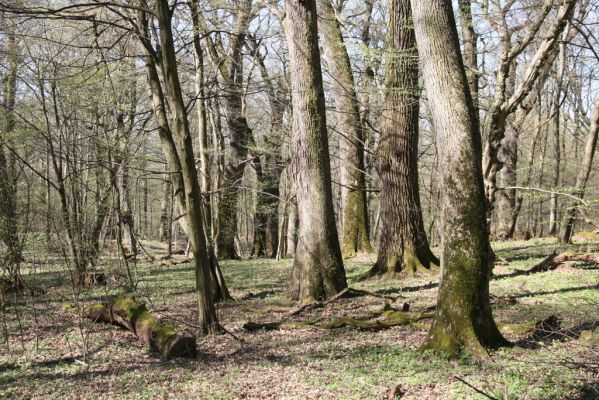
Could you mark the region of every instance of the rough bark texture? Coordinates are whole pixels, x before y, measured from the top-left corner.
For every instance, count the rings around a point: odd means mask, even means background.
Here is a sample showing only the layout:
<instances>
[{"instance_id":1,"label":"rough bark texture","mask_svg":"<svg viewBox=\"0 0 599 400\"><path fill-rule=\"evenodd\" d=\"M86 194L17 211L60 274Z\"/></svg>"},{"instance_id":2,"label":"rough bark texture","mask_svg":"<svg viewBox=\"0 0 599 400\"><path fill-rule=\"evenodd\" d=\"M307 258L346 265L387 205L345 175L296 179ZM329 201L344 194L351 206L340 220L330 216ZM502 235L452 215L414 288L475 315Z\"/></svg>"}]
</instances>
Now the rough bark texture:
<instances>
[{"instance_id":1,"label":"rough bark texture","mask_svg":"<svg viewBox=\"0 0 599 400\"><path fill-rule=\"evenodd\" d=\"M481 162L481 142L461 55L451 0L420 0L412 2L413 19L426 89L428 93L433 123L437 136L439 163L442 193L441 206L441 231L442 235L441 278L435 316L426 341L422 347L454 355L465 349L482 358L488 356L483 346L496 346L506 343L493 320L489 297L489 281L491 262L491 252L487 232L486 209Z\"/></svg>"},{"instance_id":2,"label":"rough bark texture","mask_svg":"<svg viewBox=\"0 0 599 400\"><path fill-rule=\"evenodd\" d=\"M293 160L295 171L299 224L298 243L291 277L290 292L292 297L304 303L313 302L321 298L333 296L347 286L334 215L331 185L330 159L328 146L324 94L318 45L316 7L315 0L288 0L286 4L283 22L289 50L293 113Z\"/></svg>"},{"instance_id":3,"label":"rough bark texture","mask_svg":"<svg viewBox=\"0 0 599 400\"><path fill-rule=\"evenodd\" d=\"M579 171L576 182L576 190L575 195L582 200L585 194L586 186L592 168L595 151L599 134L599 91L598 91L595 98L593 108L590 130L587 136L582 167ZM570 244L572 236L574 223L576 219L577 208L581 206L581 201L568 207L565 225L565 229L563 237L563 241Z\"/></svg>"},{"instance_id":4,"label":"rough bark texture","mask_svg":"<svg viewBox=\"0 0 599 400\"><path fill-rule=\"evenodd\" d=\"M404 270L409 274L430 268L432 263L438 265L439 261L432 253L429 247L424 227L419 195L418 168L418 129L420 89L418 85L418 59L409 0L389 0L389 11L386 73L385 82L386 91L381 123L381 135L376 154L376 167L381 181L380 206L380 224L378 242L378 256L376 264L372 272L387 275L393 275Z\"/></svg>"},{"instance_id":5,"label":"rough bark texture","mask_svg":"<svg viewBox=\"0 0 599 400\"><path fill-rule=\"evenodd\" d=\"M134 333L141 342L149 346L167 360L176 357L195 357L197 353L195 336L178 333L174 328L159 323L154 315L149 312L143 304L137 303L134 297L127 297L111 303L97 303L82 310L84 315L95 322L103 322L117 325Z\"/></svg>"},{"instance_id":6,"label":"rough bark texture","mask_svg":"<svg viewBox=\"0 0 599 400\"><path fill-rule=\"evenodd\" d=\"M338 129L340 136L341 183L343 217L342 218L342 253L344 257L350 257L359 252L373 252L372 247L370 243L366 191L364 156L364 135L358 100L356 93L354 80L349 57L335 12L330 0L318 0L319 14L321 18L319 24L319 32L323 38L324 54L332 80L332 94L337 110Z\"/></svg>"}]
</instances>

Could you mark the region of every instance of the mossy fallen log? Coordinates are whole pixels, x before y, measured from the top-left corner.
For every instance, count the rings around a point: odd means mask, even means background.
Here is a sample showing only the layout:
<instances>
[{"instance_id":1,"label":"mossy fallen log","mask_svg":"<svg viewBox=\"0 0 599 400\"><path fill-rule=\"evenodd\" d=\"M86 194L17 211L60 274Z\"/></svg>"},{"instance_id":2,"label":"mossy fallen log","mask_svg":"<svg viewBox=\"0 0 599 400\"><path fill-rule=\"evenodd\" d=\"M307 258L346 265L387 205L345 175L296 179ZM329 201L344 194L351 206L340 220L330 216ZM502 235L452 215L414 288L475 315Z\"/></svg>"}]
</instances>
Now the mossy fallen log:
<instances>
[{"instance_id":1,"label":"mossy fallen log","mask_svg":"<svg viewBox=\"0 0 599 400\"><path fill-rule=\"evenodd\" d=\"M336 329L346 327L353 327L360 330L378 330L387 329L394 326L405 325L411 325L423 319L428 319L433 317L433 313L418 313L395 311L386 311L381 314L382 319L362 320L349 317L345 317L335 318L328 322L319 324L318 321L286 321L262 323L248 322L242 327L247 331L268 330L287 330L310 329ZM416 328L421 328L420 323Z\"/></svg>"},{"instance_id":2,"label":"mossy fallen log","mask_svg":"<svg viewBox=\"0 0 599 400\"><path fill-rule=\"evenodd\" d=\"M197 353L195 336L180 333L170 326L159 323L155 316L148 311L144 305L137 302L132 295L118 300L112 303L98 303L83 309L83 314L88 318L96 322L103 322L113 324L133 332L140 341L159 353L166 359L170 359L174 357L195 357Z\"/></svg>"},{"instance_id":3,"label":"mossy fallen log","mask_svg":"<svg viewBox=\"0 0 599 400\"><path fill-rule=\"evenodd\" d=\"M583 262L591 264L599 264L599 254L592 253L580 254L569 251L557 254L555 251L542 261L526 272L531 273L544 272L553 270L565 263L574 261Z\"/></svg>"}]
</instances>

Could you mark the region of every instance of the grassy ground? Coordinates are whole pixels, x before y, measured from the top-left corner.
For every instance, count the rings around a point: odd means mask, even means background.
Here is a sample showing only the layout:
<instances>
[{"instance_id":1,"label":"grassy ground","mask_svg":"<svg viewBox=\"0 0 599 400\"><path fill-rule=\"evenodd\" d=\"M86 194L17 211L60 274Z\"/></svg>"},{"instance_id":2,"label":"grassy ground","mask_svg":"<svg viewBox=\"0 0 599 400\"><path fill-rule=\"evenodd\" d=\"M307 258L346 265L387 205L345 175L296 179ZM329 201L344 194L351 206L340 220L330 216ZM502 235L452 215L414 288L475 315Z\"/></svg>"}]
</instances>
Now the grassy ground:
<instances>
[{"instance_id":1,"label":"grassy ground","mask_svg":"<svg viewBox=\"0 0 599 400\"><path fill-rule=\"evenodd\" d=\"M64 304L79 300L87 304L125 294L124 286L116 282L75 293L71 287L60 263L40 267L26 276L29 286L45 289L19 298L9 296L2 312L0 355L0 398L188 398L211 399L251 398L256 399L342 398L355 399L397 398L432 399L570 399L599 398L599 347L584 345L576 339L581 329L599 321L599 277L596 266L577 265L531 275L521 273L549 254L557 246L551 239L496 243L496 252L510 264L496 267L490 293L498 298L511 300L495 302L494 311L496 321L513 323L542 320L550 315L559 316L564 334L541 339L530 337L530 333L508 334L508 338L520 346L492 352L493 363L480 365L467 358L451 361L417 351L427 331L405 325L375 332L366 332L348 328L329 330L302 330L245 332L242 327L246 321L265 322L282 320L286 313L263 312L265 305L292 306L284 293L290 261L255 260L222 262L222 267L236 301L218 305L221 323L233 334L198 339L200 355L196 360L181 359L162 361L137 341L133 334L111 326L82 321L64 309ZM189 264L161 265L139 264L136 269L139 282L135 295L164 321L190 331L195 317L193 270ZM422 276L410 279L390 281L373 280L351 286L383 294L402 295L392 306L400 307L405 301L417 312L435 304L437 277ZM382 298L366 296L339 300L296 317L301 320L328 319L341 316L372 318L384 306ZM350 279L367 270L374 259L365 257L348 261L346 265ZM587 251L593 245L578 245L578 251Z\"/></svg>"}]
</instances>

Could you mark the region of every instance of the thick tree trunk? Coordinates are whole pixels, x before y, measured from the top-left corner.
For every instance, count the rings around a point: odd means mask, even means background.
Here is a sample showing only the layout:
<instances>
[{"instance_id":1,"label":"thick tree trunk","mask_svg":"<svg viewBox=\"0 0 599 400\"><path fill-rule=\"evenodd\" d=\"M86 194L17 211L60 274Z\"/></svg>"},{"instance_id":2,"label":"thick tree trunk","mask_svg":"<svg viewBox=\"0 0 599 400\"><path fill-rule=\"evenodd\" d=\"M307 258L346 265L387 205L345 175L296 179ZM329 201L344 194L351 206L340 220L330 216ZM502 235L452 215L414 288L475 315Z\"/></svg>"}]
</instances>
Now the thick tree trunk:
<instances>
[{"instance_id":1,"label":"thick tree trunk","mask_svg":"<svg viewBox=\"0 0 599 400\"><path fill-rule=\"evenodd\" d=\"M318 43L316 5L314 0L287 0L285 6L285 15L283 23L289 49L293 112L293 160L295 171L299 224L298 243L292 273L290 292L293 298L305 303L314 302L324 297L332 297L347 286L334 215L331 182L330 159L328 146L326 120L325 103Z\"/></svg>"},{"instance_id":2,"label":"thick tree trunk","mask_svg":"<svg viewBox=\"0 0 599 400\"><path fill-rule=\"evenodd\" d=\"M360 252L373 252L372 247L370 243L366 191L364 157L364 136L358 99L356 95L354 80L349 57L335 12L330 0L318 0L319 13L321 17L319 25L319 32L322 36L324 47L324 55L333 78L332 83L332 93L337 110L338 129L340 133L341 186L342 200L342 253L344 257L351 257Z\"/></svg>"},{"instance_id":3,"label":"thick tree trunk","mask_svg":"<svg viewBox=\"0 0 599 400\"><path fill-rule=\"evenodd\" d=\"M593 108L590 130L587 136L582 166L577 177L575 195L582 200L585 194L586 186L591 171L599 133L599 91L598 91L595 98ZM565 228L563 236L563 241L570 244L572 236L574 223L576 219L577 209L578 207L582 206L581 202L577 202L568 208L565 224Z\"/></svg>"},{"instance_id":4,"label":"thick tree trunk","mask_svg":"<svg viewBox=\"0 0 599 400\"><path fill-rule=\"evenodd\" d=\"M506 343L493 320L489 297L489 281L491 265L491 250L487 233L486 209L481 162L481 142L461 55L451 0L420 0L412 1L413 19L426 89L429 96L433 125L437 134L440 173L442 190L441 211L442 251L441 260L442 274L434 320L423 348L455 355L465 348L483 358L489 357L483 346L496 346Z\"/></svg>"},{"instance_id":5,"label":"thick tree trunk","mask_svg":"<svg viewBox=\"0 0 599 400\"><path fill-rule=\"evenodd\" d=\"M410 274L430 268L431 264L439 264L438 260L432 253L429 247L424 227L419 196L418 167L418 129L420 90L418 86L418 59L409 0L390 0L388 29L386 75L385 81L386 91L381 124L381 135L376 156L376 166L381 182L380 205L380 224L378 242L378 258L372 272L390 276L403 271Z\"/></svg>"}]
</instances>

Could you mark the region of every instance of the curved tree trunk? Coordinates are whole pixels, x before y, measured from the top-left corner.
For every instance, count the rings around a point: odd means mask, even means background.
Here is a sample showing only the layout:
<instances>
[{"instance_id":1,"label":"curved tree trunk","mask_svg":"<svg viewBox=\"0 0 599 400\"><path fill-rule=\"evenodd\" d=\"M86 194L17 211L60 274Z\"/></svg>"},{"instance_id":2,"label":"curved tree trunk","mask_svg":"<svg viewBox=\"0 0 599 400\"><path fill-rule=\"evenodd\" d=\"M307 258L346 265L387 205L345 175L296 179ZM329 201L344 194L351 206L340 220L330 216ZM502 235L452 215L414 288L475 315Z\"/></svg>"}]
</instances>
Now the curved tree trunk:
<instances>
[{"instance_id":1,"label":"curved tree trunk","mask_svg":"<svg viewBox=\"0 0 599 400\"><path fill-rule=\"evenodd\" d=\"M337 110L338 128L340 132L341 185L343 214L342 223L342 253L344 257L350 257L359 252L373 252L370 241L365 185L364 164L364 137L363 128L360 117L360 111L349 56L345 47L340 27L330 0L319 0L318 4L320 16L319 33L323 36L324 53L332 78L332 91Z\"/></svg>"},{"instance_id":2,"label":"curved tree trunk","mask_svg":"<svg viewBox=\"0 0 599 400\"><path fill-rule=\"evenodd\" d=\"M293 160L295 171L299 224L298 242L291 278L290 293L293 298L305 303L314 302L321 298L333 296L347 286L334 216L331 182L330 160L327 136L325 105L318 44L316 7L315 0L287 0L285 9L286 13L283 23L289 49L293 112Z\"/></svg>"},{"instance_id":3,"label":"curved tree trunk","mask_svg":"<svg viewBox=\"0 0 599 400\"><path fill-rule=\"evenodd\" d=\"M430 268L431 264L438 264L438 260L432 253L429 247L424 227L420 202L417 161L418 157L418 126L420 90L418 86L418 59L409 0L389 0L388 43L387 47L388 57L385 81L386 91L381 124L381 135L376 156L376 166L381 182L380 205L380 224L377 262L371 272L391 276L404 270L409 274Z\"/></svg>"},{"instance_id":4,"label":"curved tree trunk","mask_svg":"<svg viewBox=\"0 0 599 400\"><path fill-rule=\"evenodd\" d=\"M431 349L455 355L465 348L483 359L488 356L483 346L496 346L506 343L493 320L489 298L489 280L492 258L487 232L486 209L481 162L481 142L461 55L451 0L421 0L412 1L413 19L426 89L428 93L434 127L437 134L437 142L444 144L438 147L441 184L443 194L441 204L442 253L441 258L442 273L434 321L422 349Z\"/></svg>"}]
</instances>

